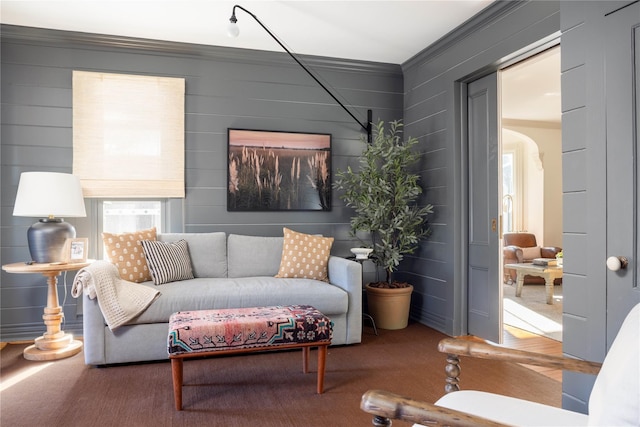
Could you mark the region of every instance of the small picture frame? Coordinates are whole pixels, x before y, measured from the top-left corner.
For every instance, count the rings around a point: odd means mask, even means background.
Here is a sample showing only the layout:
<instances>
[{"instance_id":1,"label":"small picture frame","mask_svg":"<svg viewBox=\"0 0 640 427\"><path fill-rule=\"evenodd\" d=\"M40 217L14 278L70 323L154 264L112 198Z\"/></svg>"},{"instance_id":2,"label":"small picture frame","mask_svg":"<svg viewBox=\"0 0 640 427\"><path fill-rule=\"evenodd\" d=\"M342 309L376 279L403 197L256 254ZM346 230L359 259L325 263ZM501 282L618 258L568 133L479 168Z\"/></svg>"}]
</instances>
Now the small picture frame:
<instances>
[{"instance_id":1,"label":"small picture frame","mask_svg":"<svg viewBox=\"0 0 640 427\"><path fill-rule=\"evenodd\" d=\"M88 238L67 238L63 250L63 254L62 258L64 263L81 263L86 262L87 258L88 246Z\"/></svg>"}]
</instances>

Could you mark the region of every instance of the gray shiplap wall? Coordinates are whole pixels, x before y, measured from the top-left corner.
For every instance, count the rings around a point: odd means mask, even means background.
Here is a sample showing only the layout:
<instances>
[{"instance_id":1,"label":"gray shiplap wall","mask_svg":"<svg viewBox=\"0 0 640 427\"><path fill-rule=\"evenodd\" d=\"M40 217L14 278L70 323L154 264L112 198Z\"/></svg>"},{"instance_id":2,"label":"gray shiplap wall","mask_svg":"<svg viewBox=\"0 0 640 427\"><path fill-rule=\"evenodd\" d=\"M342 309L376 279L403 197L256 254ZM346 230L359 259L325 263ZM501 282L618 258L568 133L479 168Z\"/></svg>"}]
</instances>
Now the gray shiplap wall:
<instances>
[{"instance_id":1,"label":"gray shiplap wall","mask_svg":"<svg viewBox=\"0 0 640 427\"><path fill-rule=\"evenodd\" d=\"M404 114L407 132L421 140L424 156L422 173L428 185L425 199L436 205L436 214L432 221L433 237L422 244L421 251L403 266L405 273L416 287L411 314L422 322L451 335L465 333L465 262L466 208L464 150L460 106L465 83L492 72L542 48L558 43L562 33L563 189L563 244L566 249L563 310L563 351L570 356L595 361L603 360L611 337L607 337L607 287L605 266L607 233L606 225L607 174L603 160L606 156L606 92L604 87L606 59L604 44L606 15L633 1L533 1L529 2L496 2L459 29L403 65L405 81L405 103ZM562 407L585 413L595 377L564 372Z\"/></svg>"},{"instance_id":2,"label":"gray shiplap wall","mask_svg":"<svg viewBox=\"0 0 640 427\"><path fill-rule=\"evenodd\" d=\"M598 361L603 360L614 336L608 335L619 328L619 313L607 312L616 310L614 301L607 301L611 286L607 281L607 270L603 262L608 257L606 240L616 233L607 217L607 209L617 209L607 205L607 193L613 196L613 183L607 181L606 161L608 145L614 146L621 141L607 141L606 116L616 112L607 111L605 86L607 63L606 45L607 33L606 15L635 2L631 1L581 1L583 2L561 2L562 50L563 172L564 241L565 253L574 255L565 259L563 286L564 303L563 329L563 351L573 357ZM565 371L563 379L563 408L586 412L594 377ZM629 67L631 64L612 64L612 67ZM630 82L620 82L621 85L631 86ZM633 13L631 8L620 13Z\"/></svg>"},{"instance_id":3,"label":"gray shiplap wall","mask_svg":"<svg viewBox=\"0 0 640 427\"><path fill-rule=\"evenodd\" d=\"M349 212L334 193L331 212L226 212L227 127L326 133L332 133L332 167L343 169L349 164L355 165L362 148L360 127L285 53L211 47L46 30L4 25L1 29L2 86L0 216L1 264L27 260L26 229L36 219L12 217L12 211L20 173L26 171L49 171L72 172L72 70L96 71L179 77L186 78L186 197L183 203L171 203L179 211L175 217L182 219L168 231L202 232L213 231L257 235L281 235L283 225L303 232L318 233L336 237L333 254L347 255L352 244L348 235ZM399 65L326 58L304 57L305 63L323 79L362 122L366 122L367 109L372 109L374 119L388 120L402 118L403 76ZM31 339L43 333L42 307L46 305L46 283L42 276L9 274L3 271L1 277L0 340ZM98 236L90 234L95 221L95 203L87 200L88 218L71 220L80 235L91 238L94 257ZM82 326L75 300L68 295L64 306L66 331L80 333ZM64 287L59 285L60 301L64 300ZM66 280L70 285L72 272Z\"/></svg>"},{"instance_id":4,"label":"gray shiplap wall","mask_svg":"<svg viewBox=\"0 0 640 427\"><path fill-rule=\"evenodd\" d=\"M449 335L466 334L465 313L466 278L465 273L467 220L466 215L466 169L464 165L464 137L461 133L461 96L464 84L496 70L515 58L537 48L542 43L559 43L560 19L559 2L496 2L440 42L431 46L403 65L405 82L404 115L407 133L419 138L424 153L421 172L426 185L425 200L434 204L436 212L431 221L433 236L422 243L420 251L405 264L405 274L415 286L412 310L413 317Z\"/></svg>"}]
</instances>

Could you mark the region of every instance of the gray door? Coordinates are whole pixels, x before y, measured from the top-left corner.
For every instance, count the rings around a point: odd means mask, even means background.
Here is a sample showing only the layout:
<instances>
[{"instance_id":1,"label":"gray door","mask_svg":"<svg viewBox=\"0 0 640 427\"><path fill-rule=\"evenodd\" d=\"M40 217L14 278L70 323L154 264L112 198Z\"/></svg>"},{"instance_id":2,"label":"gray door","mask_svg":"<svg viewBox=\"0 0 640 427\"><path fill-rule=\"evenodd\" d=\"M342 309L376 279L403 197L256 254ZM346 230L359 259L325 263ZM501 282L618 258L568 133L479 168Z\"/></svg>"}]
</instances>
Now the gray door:
<instances>
[{"instance_id":1,"label":"gray door","mask_svg":"<svg viewBox=\"0 0 640 427\"><path fill-rule=\"evenodd\" d=\"M636 2L606 17L606 71L606 127L607 149L607 256L622 256L629 259L628 268L607 272L607 346L610 345L624 318L634 304L640 301L638 282L640 270L639 253L640 231L639 210L640 190L638 175L640 171L638 154L638 136L640 132L640 3Z\"/></svg>"},{"instance_id":2,"label":"gray door","mask_svg":"<svg viewBox=\"0 0 640 427\"><path fill-rule=\"evenodd\" d=\"M499 241L498 196L499 186L498 175L499 167L497 81L497 74L495 73L469 83L467 89L468 157L469 221L467 307L468 333L495 342L501 342L502 328L501 284L499 278Z\"/></svg>"}]
</instances>

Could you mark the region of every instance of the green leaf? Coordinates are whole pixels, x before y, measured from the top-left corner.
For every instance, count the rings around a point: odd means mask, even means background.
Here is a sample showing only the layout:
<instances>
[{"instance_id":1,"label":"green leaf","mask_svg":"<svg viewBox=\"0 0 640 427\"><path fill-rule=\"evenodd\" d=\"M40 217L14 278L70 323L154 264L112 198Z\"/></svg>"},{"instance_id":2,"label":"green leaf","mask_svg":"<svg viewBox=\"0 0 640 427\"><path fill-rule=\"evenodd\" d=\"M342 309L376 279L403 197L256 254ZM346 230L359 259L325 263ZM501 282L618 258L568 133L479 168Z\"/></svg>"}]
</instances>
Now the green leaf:
<instances>
[{"instance_id":1,"label":"green leaf","mask_svg":"<svg viewBox=\"0 0 640 427\"><path fill-rule=\"evenodd\" d=\"M420 141L416 138L410 137L403 141L402 134L403 123L396 120L390 122L386 128L383 120L373 125L374 135L372 143L366 144L359 161L359 171L353 171L350 166L344 171L337 171L334 189L345 191L339 196L347 206L353 208L355 213L350 222L351 227L350 234L355 236L359 233L369 233L374 251L376 262L387 271L388 276L397 269L405 254L413 253L417 248L421 239L431 234L426 218L433 213L433 206L429 204L421 207L416 204L423 188L419 184L420 176L411 171L420 159L420 153L413 149Z\"/></svg>"}]
</instances>

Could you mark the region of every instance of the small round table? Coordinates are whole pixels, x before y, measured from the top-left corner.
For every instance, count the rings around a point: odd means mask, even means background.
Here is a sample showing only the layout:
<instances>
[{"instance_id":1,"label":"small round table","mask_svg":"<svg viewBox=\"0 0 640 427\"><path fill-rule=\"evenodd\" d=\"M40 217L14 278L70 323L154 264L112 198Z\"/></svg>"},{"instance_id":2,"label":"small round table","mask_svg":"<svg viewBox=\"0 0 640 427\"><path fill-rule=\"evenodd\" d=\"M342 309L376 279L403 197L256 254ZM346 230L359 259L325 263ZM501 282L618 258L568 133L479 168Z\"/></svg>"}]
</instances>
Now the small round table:
<instances>
[{"instance_id":1,"label":"small round table","mask_svg":"<svg viewBox=\"0 0 640 427\"><path fill-rule=\"evenodd\" d=\"M364 267L363 264L366 261L371 261L375 263L375 260L369 257L365 258L358 258L354 255L355 256L349 256L345 258L359 263ZM374 332L377 337L378 333L374 318L369 314L363 311L362 316L363 318L367 319L371 322ZM363 294L365 294L366 290L364 286L363 285L362 290Z\"/></svg>"},{"instance_id":2,"label":"small round table","mask_svg":"<svg viewBox=\"0 0 640 427\"><path fill-rule=\"evenodd\" d=\"M78 353L82 350L83 342L73 339L73 336L62 331L61 326L63 315L62 308L59 304L57 288L57 276L66 271L78 270L89 265L89 262L73 263L39 263L29 264L22 262L3 265L2 269L10 273L39 273L47 277L48 289L47 305L44 309L43 317L47 330L41 337L36 338L34 344L26 348L23 352L25 359L42 361L47 360L55 360L69 357Z\"/></svg>"}]
</instances>

